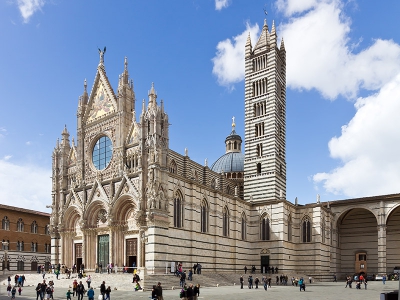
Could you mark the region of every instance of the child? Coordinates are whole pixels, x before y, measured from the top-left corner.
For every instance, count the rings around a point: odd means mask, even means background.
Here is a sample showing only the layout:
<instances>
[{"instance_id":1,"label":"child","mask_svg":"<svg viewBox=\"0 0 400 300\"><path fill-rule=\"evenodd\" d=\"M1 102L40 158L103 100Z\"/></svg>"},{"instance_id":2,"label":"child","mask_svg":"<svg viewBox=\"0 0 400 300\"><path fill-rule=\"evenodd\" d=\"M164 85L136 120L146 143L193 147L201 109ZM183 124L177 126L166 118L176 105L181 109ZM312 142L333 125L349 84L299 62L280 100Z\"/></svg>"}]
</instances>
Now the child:
<instances>
[{"instance_id":1,"label":"child","mask_svg":"<svg viewBox=\"0 0 400 300\"><path fill-rule=\"evenodd\" d=\"M19 295L21 295L22 290L21 285L18 290Z\"/></svg>"},{"instance_id":2,"label":"child","mask_svg":"<svg viewBox=\"0 0 400 300\"><path fill-rule=\"evenodd\" d=\"M15 299L16 290L15 285L12 289L11 293L12 297L11 299Z\"/></svg>"},{"instance_id":3,"label":"child","mask_svg":"<svg viewBox=\"0 0 400 300\"><path fill-rule=\"evenodd\" d=\"M12 288L10 283L7 287L8 297L12 296L11 295L11 292Z\"/></svg>"},{"instance_id":4,"label":"child","mask_svg":"<svg viewBox=\"0 0 400 300\"><path fill-rule=\"evenodd\" d=\"M71 296L72 292L70 290L70 288L66 294L67 300L71 300Z\"/></svg>"}]
</instances>

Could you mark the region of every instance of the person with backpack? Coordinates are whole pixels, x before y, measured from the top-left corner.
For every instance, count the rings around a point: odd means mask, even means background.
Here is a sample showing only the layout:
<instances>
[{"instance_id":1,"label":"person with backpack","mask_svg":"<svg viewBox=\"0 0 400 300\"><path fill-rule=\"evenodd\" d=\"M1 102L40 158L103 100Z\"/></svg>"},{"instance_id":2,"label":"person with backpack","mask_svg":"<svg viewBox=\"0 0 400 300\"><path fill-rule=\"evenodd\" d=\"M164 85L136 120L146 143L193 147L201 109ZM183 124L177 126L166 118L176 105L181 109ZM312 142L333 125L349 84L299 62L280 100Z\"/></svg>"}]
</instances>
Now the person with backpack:
<instances>
[{"instance_id":1,"label":"person with backpack","mask_svg":"<svg viewBox=\"0 0 400 300\"><path fill-rule=\"evenodd\" d=\"M77 289L78 300L83 300L84 290L85 292L84 285L83 286L82 282L81 280L77 286L76 291Z\"/></svg>"}]
</instances>

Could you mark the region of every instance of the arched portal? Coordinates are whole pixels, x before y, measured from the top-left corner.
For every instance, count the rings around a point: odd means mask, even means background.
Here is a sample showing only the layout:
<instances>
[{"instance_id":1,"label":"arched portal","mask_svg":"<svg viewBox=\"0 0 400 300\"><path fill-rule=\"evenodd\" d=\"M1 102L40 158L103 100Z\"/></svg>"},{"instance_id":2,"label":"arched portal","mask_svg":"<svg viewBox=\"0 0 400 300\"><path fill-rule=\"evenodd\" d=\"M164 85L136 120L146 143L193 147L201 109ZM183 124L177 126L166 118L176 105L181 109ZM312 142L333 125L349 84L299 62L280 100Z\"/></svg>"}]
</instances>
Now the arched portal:
<instances>
[{"instance_id":1,"label":"arched portal","mask_svg":"<svg viewBox=\"0 0 400 300\"><path fill-rule=\"evenodd\" d=\"M361 208L353 208L343 213L338 220L338 254L338 270L342 275L362 272L370 274L377 274L378 270L378 243L377 220L375 215L369 210Z\"/></svg>"},{"instance_id":2,"label":"arched portal","mask_svg":"<svg viewBox=\"0 0 400 300\"><path fill-rule=\"evenodd\" d=\"M389 215L387 220L386 227L386 263L387 273L393 273L394 267L399 266L400 264L400 249L399 251L400 245L400 206L397 206Z\"/></svg>"}]
</instances>

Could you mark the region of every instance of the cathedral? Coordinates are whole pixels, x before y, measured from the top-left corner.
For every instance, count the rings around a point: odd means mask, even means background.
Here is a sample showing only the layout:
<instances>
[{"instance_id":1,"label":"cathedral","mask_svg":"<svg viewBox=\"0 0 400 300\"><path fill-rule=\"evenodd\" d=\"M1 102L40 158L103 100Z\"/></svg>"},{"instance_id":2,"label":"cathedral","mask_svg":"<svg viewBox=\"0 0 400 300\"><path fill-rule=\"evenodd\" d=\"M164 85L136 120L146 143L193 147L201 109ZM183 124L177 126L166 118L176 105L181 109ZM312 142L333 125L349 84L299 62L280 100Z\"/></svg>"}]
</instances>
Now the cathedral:
<instances>
[{"instance_id":1,"label":"cathedral","mask_svg":"<svg viewBox=\"0 0 400 300\"><path fill-rule=\"evenodd\" d=\"M162 100L158 101L154 83L148 92L148 100L137 105L133 82L129 77L127 58L116 91L111 85L105 71L104 51L100 51L100 59L91 91L85 80L83 93L78 99L76 141L65 127L52 154L52 210L50 222L52 264L83 265L90 271L113 262L118 266L136 266L145 272L164 273L166 269L173 271L178 261L186 268L200 262L204 271L237 272L253 265L264 273L272 266L285 274L308 274L315 277L336 274L340 276L357 272L374 273L390 273L400 262L400 194L378 196L327 202L316 201L305 206L286 200L286 50L283 40L278 41L274 22L270 30L265 20L260 36L253 46L249 34L245 47L245 131L244 142L235 130L235 118L225 140L225 153L209 166L207 161L203 164L190 160L187 150L182 155L169 148L169 119Z\"/></svg>"}]
</instances>

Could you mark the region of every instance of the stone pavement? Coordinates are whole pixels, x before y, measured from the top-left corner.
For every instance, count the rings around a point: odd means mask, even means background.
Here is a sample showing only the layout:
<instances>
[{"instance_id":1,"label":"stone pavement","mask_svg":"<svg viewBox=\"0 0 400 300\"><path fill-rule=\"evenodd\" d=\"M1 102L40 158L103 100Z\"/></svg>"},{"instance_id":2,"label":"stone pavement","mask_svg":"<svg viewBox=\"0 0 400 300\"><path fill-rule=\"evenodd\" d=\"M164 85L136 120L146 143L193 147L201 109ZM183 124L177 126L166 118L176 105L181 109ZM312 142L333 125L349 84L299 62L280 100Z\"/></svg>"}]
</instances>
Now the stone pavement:
<instances>
[{"instance_id":1,"label":"stone pavement","mask_svg":"<svg viewBox=\"0 0 400 300\"><path fill-rule=\"evenodd\" d=\"M306 285L306 292L300 292L298 288L290 286L273 286L268 291L244 288L242 291L239 286L231 286L207 288L201 288L199 300L213 300L218 299L241 300L256 300L267 298L276 300L291 299L301 300L312 299L317 299L334 300L341 299L364 300L379 300L381 292L390 292L398 289L398 281L387 282L385 286L379 281L372 281L368 283L368 290L360 290L345 288L345 282L340 282L336 283L330 282L325 282ZM116 290L111 292L111 300L140 299L149 299L150 291L141 292L125 291ZM15 298L21 300L30 299L36 299L36 293L33 287L25 287L22 295ZM179 299L179 290L164 290L163 294L165 300ZM61 287L57 288L57 281L54 299L66 299L65 295L67 288ZM6 294L5 285L0 285L0 300L9 299ZM95 291L95 300L99 292L98 287ZM77 300L77 296L73 299ZM83 298L87 300L87 296Z\"/></svg>"}]
</instances>

